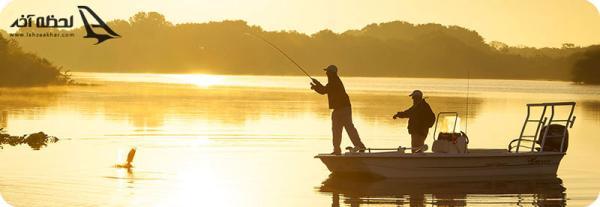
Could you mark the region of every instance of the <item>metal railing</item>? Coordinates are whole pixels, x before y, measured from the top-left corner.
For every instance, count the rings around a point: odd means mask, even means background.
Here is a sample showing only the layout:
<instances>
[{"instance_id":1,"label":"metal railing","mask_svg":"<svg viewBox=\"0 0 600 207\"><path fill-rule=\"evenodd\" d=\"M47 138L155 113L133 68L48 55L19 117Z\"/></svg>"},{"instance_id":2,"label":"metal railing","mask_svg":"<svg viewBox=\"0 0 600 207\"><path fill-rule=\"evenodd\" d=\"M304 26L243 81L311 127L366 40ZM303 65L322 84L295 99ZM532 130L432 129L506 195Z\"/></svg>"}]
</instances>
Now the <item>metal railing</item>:
<instances>
[{"instance_id":1,"label":"metal railing","mask_svg":"<svg viewBox=\"0 0 600 207\"><path fill-rule=\"evenodd\" d=\"M549 138L548 134L550 130L550 126L554 123L564 123L564 129L562 133L561 140L560 152L563 152L565 142L568 128L572 128L576 118L573 114L576 103L574 102L555 102L551 103L543 103L527 104L527 114L521 131L518 139L512 140L509 144L509 152L514 148L516 148L515 152L520 152L521 147L529 149L529 151L534 152L536 148L536 144L540 145L539 151L542 152L546 143L547 138ZM565 119L554 119L556 115L556 107L560 106L569 106L569 116ZM535 107L542 107L539 119L530 119L531 115L531 110ZM537 123L536 129L533 135L525 135L528 123ZM538 143L538 137L540 134L540 130L545 128L541 137L541 143ZM531 146L522 145L523 142L531 142ZM555 138L558 136L549 136ZM548 109L550 109L549 115L548 113ZM512 145L516 142L516 146ZM525 139L530 138L532 139Z\"/></svg>"},{"instance_id":2,"label":"metal railing","mask_svg":"<svg viewBox=\"0 0 600 207\"><path fill-rule=\"evenodd\" d=\"M450 115L454 115L454 125L452 131L452 133L456 133L456 128L458 120L459 114L458 116L458 112L439 112L436 118L435 124L434 127L434 132L432 135L432 139L435 140L437 139L436 135L439 121L440 120L440 116L445 115L443 116Z\"/></svg>"}]
</instances>

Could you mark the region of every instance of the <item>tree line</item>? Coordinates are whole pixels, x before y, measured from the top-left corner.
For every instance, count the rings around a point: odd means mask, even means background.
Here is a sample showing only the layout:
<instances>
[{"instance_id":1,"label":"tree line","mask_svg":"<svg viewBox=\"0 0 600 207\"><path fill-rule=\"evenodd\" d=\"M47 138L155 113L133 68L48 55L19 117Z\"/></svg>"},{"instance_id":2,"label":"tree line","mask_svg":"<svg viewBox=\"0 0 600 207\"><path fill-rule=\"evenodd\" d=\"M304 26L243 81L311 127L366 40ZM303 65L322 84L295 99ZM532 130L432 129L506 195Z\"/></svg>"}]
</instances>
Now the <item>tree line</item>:
<instances>
[{"instance_id":1,"label":"tree line","mask_svg":"<svg viewBox=\"0 0 600 207\"><path fill-rule=\"evenodd\" d=\"M119 72L188 73L263 75L300 75L294 70L285 69L294 67L275 50L252 35L261 36L281 48L311 73L316 74L322 73L319 69L334 63L340 68L340 73L347 76L424 77L451 78L476 78L562 80L589 83L595 82L587 80L591 65L597 66L597 55L592 52L596 46L580 47L567 43L561 48L514 47L495 41L487 42L475 31L457 26L446 26L438 24L415 24L399 21L371 24L357 30L350 30L340 33L324 30L309 35L295 31L267 31L240 20L215 22L174 24L166 20L164 16L155 12L140 12L128 19L111 21L107 24L121 36L94 46L95 40L82 38L87 32L81 27L70 30L40 29L22 29L18 32L50 31L56 33L75 33L74 38L15 38L24 49L37 54L74 71Z\"/></svg>"}]
</instances>

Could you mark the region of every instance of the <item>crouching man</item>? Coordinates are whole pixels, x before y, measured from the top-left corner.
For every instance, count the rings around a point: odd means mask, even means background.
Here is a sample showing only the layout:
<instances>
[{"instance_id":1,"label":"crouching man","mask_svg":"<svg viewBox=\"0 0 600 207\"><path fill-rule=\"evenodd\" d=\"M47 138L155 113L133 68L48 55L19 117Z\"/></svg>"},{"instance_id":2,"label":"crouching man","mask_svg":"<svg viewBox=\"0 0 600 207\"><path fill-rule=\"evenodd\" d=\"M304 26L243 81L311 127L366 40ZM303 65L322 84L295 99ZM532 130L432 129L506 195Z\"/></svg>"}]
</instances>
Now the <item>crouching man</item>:
<instances>
[{"instance_id":1,"label":"crouching man","mask_svg":"<svg viewBox=\"0 0 600 207\"><path fill-rule=\"evenodd\" d=\"M413 101L413 105L408 109L404 111L396 113L393 117L393 119L400 118L408 118L408 131L411 136L411 147L413 153L418 152L424 152L421 149L425 142L425 140L428 134L429 128L431 128L435 122L435 115L432 110L430 106L423 98L423 93L419 90L415 90L409 95Z\"/></svg>"}]
</instances>

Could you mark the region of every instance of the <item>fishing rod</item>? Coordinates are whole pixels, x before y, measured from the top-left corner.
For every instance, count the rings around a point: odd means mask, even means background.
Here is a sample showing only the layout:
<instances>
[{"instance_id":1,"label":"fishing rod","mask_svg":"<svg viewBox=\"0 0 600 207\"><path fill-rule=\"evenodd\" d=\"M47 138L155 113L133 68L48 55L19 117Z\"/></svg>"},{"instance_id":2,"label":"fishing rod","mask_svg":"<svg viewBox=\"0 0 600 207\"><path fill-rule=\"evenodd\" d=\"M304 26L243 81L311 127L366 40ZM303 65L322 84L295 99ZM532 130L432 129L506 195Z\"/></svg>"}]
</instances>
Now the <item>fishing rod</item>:
<instances>
[{"instance_id":1,"label":"fishing rod","mask_svg":"<svg viewBox=\"0 0 600 207\"><path fill-rule=\"evenodd\" d=\"M278 51L290 61L301 71L308 77L312 80L314 79L296 62L282 50L274 44L269 41L263 37L259 35L255 34L251 32L248 32L243 34L248 35L249 35L257 38L263 41Z\"/></svg>"},{"instance_id":2,"label":"fishing rod","mask_svg":"<svg viewBox=\"0 0 600 207\"><path fill-rule=\"evenodd\" d=\"M465 124L465 132L468 132L468 125L469 107L469 101L470 77L470 69L467 69L467 86L466 103L466 107Z\"/></svg>"}]
</instances>

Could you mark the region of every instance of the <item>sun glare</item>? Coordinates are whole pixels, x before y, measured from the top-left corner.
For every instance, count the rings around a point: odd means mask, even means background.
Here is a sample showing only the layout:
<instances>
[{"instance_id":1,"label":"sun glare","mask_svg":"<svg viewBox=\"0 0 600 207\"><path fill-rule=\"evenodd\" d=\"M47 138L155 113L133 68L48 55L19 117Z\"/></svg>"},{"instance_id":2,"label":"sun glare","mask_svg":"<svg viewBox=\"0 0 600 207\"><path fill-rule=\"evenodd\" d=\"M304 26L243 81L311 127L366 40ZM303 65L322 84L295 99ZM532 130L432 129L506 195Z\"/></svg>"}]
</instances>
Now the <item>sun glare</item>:
<instances>
[{"instance_id":1,"label":"sun glare","mask_svg":"<svg viewBox=\"0 0 600 207\"><path fill-rule=\"evenodd\" d=\"M459 116L455 121L455 117L449 116L444 116L440 118L438 125L438 130L441 132L459 132L462 130L461 127L461 119Z\"/></svg>"},{"instance_id":2,"label":"sun glare","mask_svg":"<svg viewBox=\"0 0 600 207\"><path fill-rule=\"evenodd\" d=\"M0 195L0 206L5 207L11 207L11 205L10 205L5 201L4 200L1 194Z\"/></svg>"},{"instance_id":3,"label":"sun glare","mask_svg":"<svg viewBox=\"0 0 600 207\"><path fill-rule=\"evenodd\" d=\"M599 13L600 11L600 0L588 0L593 6L594 4L594 6Z\"/></svg>"},{"instance_id":4,"label":"sun glare","mask_svg":"<svg viewBox=\"0 0 600 207\"><path fill-rule=\"evenodd\" d=\"M223 77L214 75L207 75L201 74L203 75L177 75L176 78L180 80L182 83L187 84L191 84L196 85L196 86L205 88L216 85L222 85L223 83Z\"/></svg>"}]
</instances>

